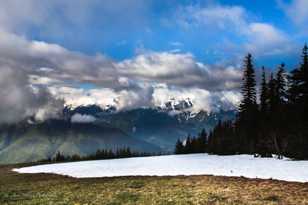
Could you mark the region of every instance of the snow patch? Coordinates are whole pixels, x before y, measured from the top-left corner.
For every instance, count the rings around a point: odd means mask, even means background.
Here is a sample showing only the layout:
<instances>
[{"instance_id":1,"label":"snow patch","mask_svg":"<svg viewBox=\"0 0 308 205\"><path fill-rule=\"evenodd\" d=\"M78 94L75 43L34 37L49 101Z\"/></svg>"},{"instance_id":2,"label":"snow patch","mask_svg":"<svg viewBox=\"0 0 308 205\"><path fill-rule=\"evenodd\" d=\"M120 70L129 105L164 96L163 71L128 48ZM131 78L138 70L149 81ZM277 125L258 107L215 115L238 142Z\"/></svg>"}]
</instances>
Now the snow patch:
<instances>
[{"instance_id":1,"label":"snow patch","mask_svg":"<svg viewBox=\"0 0 308 205\"><path fill-rule=\"evenodd\" d=\"M247 177L248 178L273 179L298 182L308 182L308 161L293 161L288 159L278 160L274 158L255 158L250 155L219 156L204 154L191 154L189 155L175 155L148 157L90 161L76 162L35 166L16 169L13 170L19 173L51 173L69 176L79 178L104 177L133 176L166 176L189 175L206 175Z\"/></svg>"}]
</instances>

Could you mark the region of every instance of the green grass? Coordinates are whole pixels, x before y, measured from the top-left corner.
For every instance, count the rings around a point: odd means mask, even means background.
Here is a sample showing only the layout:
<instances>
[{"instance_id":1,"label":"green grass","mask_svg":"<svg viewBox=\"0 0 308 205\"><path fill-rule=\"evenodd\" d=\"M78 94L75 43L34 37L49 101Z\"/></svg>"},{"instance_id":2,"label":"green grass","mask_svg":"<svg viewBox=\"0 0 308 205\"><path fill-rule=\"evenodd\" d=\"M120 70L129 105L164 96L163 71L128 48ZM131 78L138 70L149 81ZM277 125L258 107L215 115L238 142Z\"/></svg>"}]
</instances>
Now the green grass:
<instances>
[{"instance_id":1,"label":"green grass","mask_svg":"<svg viewBox=\"0 0 308 205\"><path fill-rule=\"evenodd\" d=\"M232 204L236 205L247 204L292 204L297 205L304 204L308 204L308 184L298 183L292 183L270 180L264 180L207 176L175 177L128 177L85 179L76 179L68 177L48 174L20 174L10 171L14 166L2 166L0 169L0 205L18 205L22 204L37 205L45 204L56 205L60 204L85 205L99 204L100 205L116 205L125 204L129 205L138 204L172 205L207 204Z\"/></svg>"}]
</instances>

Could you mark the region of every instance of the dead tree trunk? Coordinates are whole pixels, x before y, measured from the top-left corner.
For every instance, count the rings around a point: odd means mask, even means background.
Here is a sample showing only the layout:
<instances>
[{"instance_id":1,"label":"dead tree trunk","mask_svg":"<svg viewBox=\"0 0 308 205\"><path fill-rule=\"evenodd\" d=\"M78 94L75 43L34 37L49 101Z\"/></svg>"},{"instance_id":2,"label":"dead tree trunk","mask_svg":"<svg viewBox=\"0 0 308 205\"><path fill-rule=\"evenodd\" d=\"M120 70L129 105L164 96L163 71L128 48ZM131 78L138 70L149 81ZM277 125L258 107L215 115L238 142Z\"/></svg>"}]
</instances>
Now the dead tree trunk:
<instances>
[{"instance_id":1,"label":"dead tree trunk","mask_svg":"<svg viewBox=\"0 0 308 205\"><path fill-rule=\"evenodd\" d=\"M280 146L278 141L277 134L274 132L271 134L274 146L275 149L278 156L278 159L282 159L282 155Z\"/></svg>"}]
</instances>

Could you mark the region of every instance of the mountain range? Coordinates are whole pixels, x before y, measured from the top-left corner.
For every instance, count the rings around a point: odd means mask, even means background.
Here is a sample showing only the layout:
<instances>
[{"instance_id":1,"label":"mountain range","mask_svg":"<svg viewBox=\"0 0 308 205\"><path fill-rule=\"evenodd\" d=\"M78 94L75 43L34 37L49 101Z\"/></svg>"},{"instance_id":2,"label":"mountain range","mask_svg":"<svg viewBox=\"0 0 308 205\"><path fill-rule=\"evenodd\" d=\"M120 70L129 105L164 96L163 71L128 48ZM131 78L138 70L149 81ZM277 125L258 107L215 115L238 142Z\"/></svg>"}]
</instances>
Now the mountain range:
<instances>
[{"instance_id":1,"label":"mountain range","mask_svg":"<svg viewBox=\"0 0 308 205\"><path fill-rule=\"evenodd\" d=\"M163 107L149 108L141 108L123 111L118 111L114 106L108 106L103 108L97 105L90 105L75 107L68 106L63 109L63 118L59 119L50 119L43 122L37 122L31 118L15 124L0 126L0 164L18 163L35 161L52 157L58 152L68 155L78 154L82 156L94 153L98 149L114 149L128 147L135 151L153 153L165 153L172 152L177 139L183 139L190 135L195 135L203 129L210 130L217 124L219 120L233 120L237 111L221 111L213 113L208 113L204 111L193 113L189 110L193 105L189 100L185 100L178 103L168 102Z\"/></svg>"}]
</instances>

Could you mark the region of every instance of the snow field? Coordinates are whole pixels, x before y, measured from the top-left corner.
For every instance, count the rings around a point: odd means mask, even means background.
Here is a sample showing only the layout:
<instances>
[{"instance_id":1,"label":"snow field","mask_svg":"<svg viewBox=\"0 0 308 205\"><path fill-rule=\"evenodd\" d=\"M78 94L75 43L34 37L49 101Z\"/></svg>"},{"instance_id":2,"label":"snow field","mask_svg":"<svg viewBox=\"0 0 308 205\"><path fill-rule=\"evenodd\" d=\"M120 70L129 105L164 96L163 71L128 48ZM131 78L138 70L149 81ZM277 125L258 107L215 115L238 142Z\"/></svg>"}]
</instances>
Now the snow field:
<instances>
[{"instance_id":1,"label":"snow field","mask_svg":"<svg viewBox=\"0 0 308 205\"><path fill-rule=\"evenodd\" d=\"M43 165L14 169L17 173L51 173L70 176L77 178L106 177L133 176L167 176L190 175L205 175L228 176L241 176L249 178L272 179L297 182L308 182L308 161L293 161L288 159L280 160L273 158L255 158L250 155L242 155L222 156L203 154L190 154L188 155L175 155L133 158L89 161L75 162L55 164Z\"/></svg>"}]
</instances>

